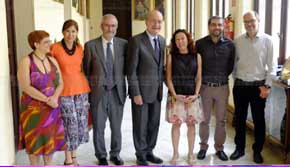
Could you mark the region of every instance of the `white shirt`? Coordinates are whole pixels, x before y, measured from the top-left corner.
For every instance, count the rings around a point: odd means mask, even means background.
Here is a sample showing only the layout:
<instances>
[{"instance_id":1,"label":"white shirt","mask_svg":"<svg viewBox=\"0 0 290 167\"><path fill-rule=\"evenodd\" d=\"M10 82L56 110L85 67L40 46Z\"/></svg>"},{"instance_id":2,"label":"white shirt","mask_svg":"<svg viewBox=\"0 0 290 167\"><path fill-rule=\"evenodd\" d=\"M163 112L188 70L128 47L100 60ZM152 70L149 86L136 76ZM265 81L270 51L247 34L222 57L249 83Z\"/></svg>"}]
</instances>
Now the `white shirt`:
<instances>
[{"instance_id":1,"label":"white shirt","mask_svg":"<svg viewBox=\"0 0 290 167\"><path fill-rule=\"evenodd\" d=\"M114 49L113 44L114 46L113 41L113 37L111 41L107 41L102 35L102 40L104 55L106 61L107 54L106 56L107 52L107 43L110 42L111 43L110 47L112 52L113 60L115 56L114 55L114 51L113 47Z\"/></svg>"},{"instance_id":2,"label":"white shirt","mask_svg":"<svg viewBox=\"0 0 290 167\"><path fill-rule=\"evenodd\" d=\"M158 35L156 36L152 36L146 29L146 32L148 36L153 49L155 49L155 44L154 39L157 39L158 41Z\"/></svg>"},{"instance_id":3,"label":"white shirt","mask_svg":"<svg viewBox=\"0 0 290 167\"><path fill-rule=\"evenodd\" d=\"M272 40L270 36L264 33L258 33L253 40L249 38L245 33L234 40L236 51L236 57L234 69L233 73L233 77L240 79L244 81L250 81L248 82L255 81L266 80L264 84L271 86L272 80L271 73L274 73L275 62L273 59L273 45Z\"/></svg>"}]
</instances>

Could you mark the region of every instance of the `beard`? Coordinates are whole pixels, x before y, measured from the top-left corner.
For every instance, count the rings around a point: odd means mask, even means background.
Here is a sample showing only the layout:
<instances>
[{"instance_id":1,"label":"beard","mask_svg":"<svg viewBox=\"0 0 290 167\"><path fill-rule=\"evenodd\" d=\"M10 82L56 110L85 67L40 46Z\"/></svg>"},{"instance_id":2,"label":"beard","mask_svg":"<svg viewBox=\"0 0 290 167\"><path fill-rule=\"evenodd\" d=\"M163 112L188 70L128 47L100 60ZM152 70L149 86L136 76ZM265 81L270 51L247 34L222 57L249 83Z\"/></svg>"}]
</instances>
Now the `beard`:
<instances>
[{"instance_id":1,"label":"beard","mask_svg":"<svg viewBox=\"0 0 290 167\"><path fill-rule=\"evenodd\" d=\"M222 31L214 31L210 33L210 35L216 37L220 37L222 35Z\"/></svg>"}]
</instances>

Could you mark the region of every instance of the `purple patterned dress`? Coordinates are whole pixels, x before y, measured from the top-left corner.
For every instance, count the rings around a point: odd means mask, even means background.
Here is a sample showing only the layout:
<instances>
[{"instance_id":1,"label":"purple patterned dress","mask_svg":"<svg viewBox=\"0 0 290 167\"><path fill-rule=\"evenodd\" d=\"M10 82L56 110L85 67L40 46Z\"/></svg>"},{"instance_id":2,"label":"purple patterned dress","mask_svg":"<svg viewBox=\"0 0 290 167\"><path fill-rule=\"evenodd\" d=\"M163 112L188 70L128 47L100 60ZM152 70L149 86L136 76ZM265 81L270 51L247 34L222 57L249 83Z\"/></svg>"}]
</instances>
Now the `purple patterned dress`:
<instances>
[{"instance_id":1,"label":"purple patterned dress","mask_svg":"<svg viewBox=\"0 0 290 167\"><path fill-rule=\"evenodd\" d=\"M56 151L66 150L66 146L64 138L64 133L63 122L61 116L60 108L52 108L45 103L34 99L25 93L23 92L21 99L20 122L20 136L19 149L26 149L27 154L40 155L50 155ZM40 91L47 96L52 96L59 82L59 74L56 67L48 57L51 68L51 72L43 74L37 67L33 59L32 54L29 55L30 61L30 78L32 86Z\"/></svg>"}]
</instances>

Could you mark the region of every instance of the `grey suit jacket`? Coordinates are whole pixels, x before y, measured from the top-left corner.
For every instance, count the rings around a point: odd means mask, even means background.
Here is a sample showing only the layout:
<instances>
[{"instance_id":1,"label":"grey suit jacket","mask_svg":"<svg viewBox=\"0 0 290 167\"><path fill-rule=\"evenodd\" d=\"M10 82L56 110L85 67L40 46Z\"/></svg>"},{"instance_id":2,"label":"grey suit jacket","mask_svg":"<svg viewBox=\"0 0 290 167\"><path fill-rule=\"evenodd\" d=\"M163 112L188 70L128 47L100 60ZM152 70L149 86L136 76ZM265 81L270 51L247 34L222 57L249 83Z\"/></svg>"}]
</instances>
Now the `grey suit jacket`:
<instances>
[{"instance_id":1,"label":"grey suit jacket","mask_svg":"<svg viewBox=\"0 0 290 167\"><path fill-rule=\"evenodd\" d=\"M90 104L98 104L100 98L104 92L106 68L105 62L104 51L102 43L102 36L87 42L84 47L84 56L83 67L91 88L90 99ZM126 97L126 93L125 70L125 59L127 51L127 44L128 44L126 40L120 38L114 37L113 41L114 53L114 76L117 88L118 94L119 99L121 104L124 104Z\"/></svg>"},{"instance_id":2,"label":"grey suit jacket","mask_svg":"<svg viewBox=\"0 0 290 167\"><path fill-rule=\"evenodd\" d=\"M141 95L144 103L150 103L156 100L157 97L161 102L162 98L162 91L164 76L164 59L165 39L159 35L159 39L161 54L161 56L159 64L154 55L154 50L150 42L150 40L146 32L142 33L137 35L133 37L129 40L128 49L128 57L126 67L127 74L129 86L129 93L130 97L135 97L133 96Z\"/></svg>"}]
</instances>

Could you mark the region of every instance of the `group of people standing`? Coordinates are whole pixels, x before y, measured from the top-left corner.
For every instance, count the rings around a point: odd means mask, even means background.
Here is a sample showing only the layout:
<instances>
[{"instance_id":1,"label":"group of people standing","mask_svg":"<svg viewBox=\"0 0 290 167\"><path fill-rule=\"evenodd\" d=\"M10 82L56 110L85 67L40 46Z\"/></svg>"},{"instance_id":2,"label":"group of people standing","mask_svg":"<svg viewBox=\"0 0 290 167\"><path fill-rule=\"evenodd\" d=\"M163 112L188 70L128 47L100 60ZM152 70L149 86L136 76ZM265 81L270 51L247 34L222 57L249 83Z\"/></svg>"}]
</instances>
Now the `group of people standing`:
<instances>
[{"instance_id":1,"label":"group of people standing","mask_svg":"<svg viewBox=\"0 0 290 167\"><path fill-rule=\"evenodd\" d=\"M52 156L55 151L65 151L65 158L64 165L78 165L77 156L77 149L79 145L88 141L88 117L89 107L92 114L93 130L93 141L98 165L108 165L104 134L107 119L109 119L111 132L111 142L109 154L109 160L116 165L125 164L120 155L122 140L121 127L123 116L123 109L127 94L126 76L128 81L128 91L132 106L133 138L137 165L147 166L148 162L162 164L163 160L153 153L157 140L160 122L161 104L163 93L163 81L168 86L168 93L166 111L166 120L172 124L172 134L173 156L170 163L176 165L179 157L178 149L180 134L180 128L183 122L187 124L188 150L188 162L191 166L196 162L193 152L195 140L195 125L199 123L200 150L197 154L197 159L204 159L208 148L209 130L211 111L215 110L216 123L214 138L215 142L216 156L223 161L229 160L223 149L226 137L226 117L229 93L228 78L232 71L235 81L233 93L234 97L236 121L235 151L229 158L235 160L243 156L245 148L245 125L249 102L255 126L255 138L253 159L257 163L263 163L261 152L265 138L265 120L264 116L265 100L269 94L271 83L270 75L273 65L273 46L269 36L258 31L259 18L257 13L252 11L248 12L244 15L244 24L247 32L233 41L223 36L223 18L216 16L211 17L208 22L209 35L195 42L190 33L180 28L174 32L170 45L170 54L165 56L166 41L160 34L163 18L162 14L156 10L152 10L148 15L145 22L147 30L127 40L115 37L118 26L118 20L113 14L107 14L102 17L100 27L103 33L100 37L86 42L83 49L77 38L78 26L74 20L68 20L64 23L62 31L64 37L61 41L51 45L48 32L40 30L31 32L28 36L28 40L33 51L21 59L18 71L18 80L23 92L21 102L20 125L20 148L25 148L30 160L31 165L39 165L42 154L45 165L50 165L52 161Z\"/></svg>"}]
</instances>

